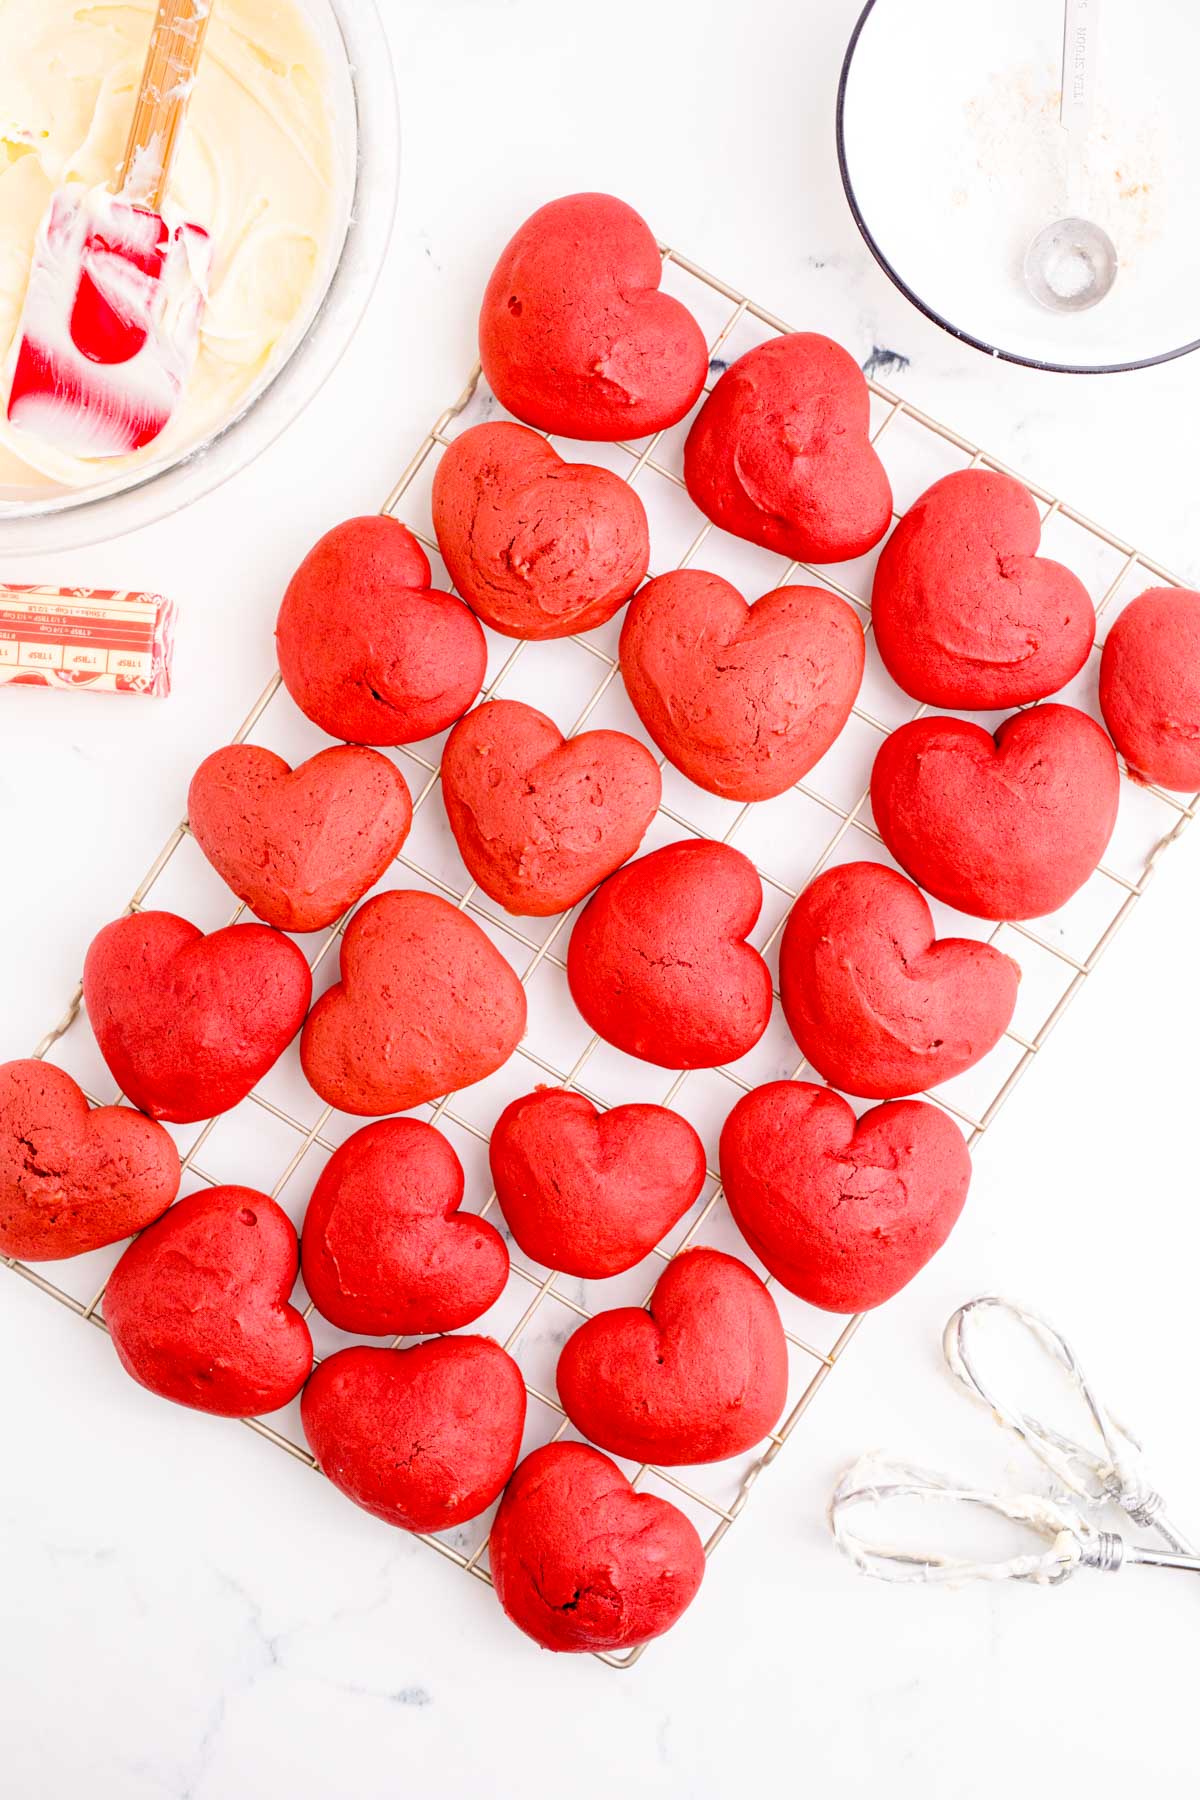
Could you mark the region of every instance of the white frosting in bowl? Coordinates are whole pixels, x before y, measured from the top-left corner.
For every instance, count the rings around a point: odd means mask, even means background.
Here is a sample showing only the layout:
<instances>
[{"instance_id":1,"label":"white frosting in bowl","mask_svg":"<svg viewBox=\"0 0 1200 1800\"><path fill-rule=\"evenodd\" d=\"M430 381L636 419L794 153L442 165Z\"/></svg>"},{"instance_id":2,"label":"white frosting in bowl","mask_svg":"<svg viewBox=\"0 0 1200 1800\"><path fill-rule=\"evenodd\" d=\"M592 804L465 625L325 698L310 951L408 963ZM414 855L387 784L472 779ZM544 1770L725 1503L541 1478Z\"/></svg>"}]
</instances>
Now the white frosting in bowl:
<instances>
[{"instance_id":1,"label":"white frosting in bowl","mask_svg":"<svg viewBox=\"0 0 1200 1800\"><path fill-rule=\"evenodd\" d=\"M50 450L0 418L0 497L12 502L64 488L81 489L172 460L209 437L239 411L267 373L285 357L328 280L336 233L338 165L328 64L297 0L218 0L167 195L171 213L206 226L214 242L214 263L197 362L183 400L162 436L132 457L95 461ZM121 160L154 12L151 0L6 0L0 8L0 226L0 395L6 396L37 229L54 189L71 180L95 187L111 180Z\"/></svg>"}]
</instances>

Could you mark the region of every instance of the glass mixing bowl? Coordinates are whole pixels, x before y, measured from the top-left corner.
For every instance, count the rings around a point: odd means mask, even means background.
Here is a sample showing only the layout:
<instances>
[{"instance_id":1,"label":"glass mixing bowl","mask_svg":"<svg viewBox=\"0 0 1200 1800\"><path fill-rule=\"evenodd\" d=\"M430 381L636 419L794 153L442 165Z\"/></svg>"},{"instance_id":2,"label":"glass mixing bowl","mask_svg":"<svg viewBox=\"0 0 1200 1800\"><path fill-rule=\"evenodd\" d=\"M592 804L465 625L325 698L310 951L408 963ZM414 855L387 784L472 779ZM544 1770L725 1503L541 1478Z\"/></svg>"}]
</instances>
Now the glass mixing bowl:
<instances>
[{"instance_id":1,"label":"glass mixing bowl","mask_svg":"<svg viewBox=\"0 0 1200 1800\"><path fill-rule=\"evenodd\" d=\"M1162 362L1200 348L1200 243L1193 224L1200 179L1200 112L1192 97L1200 48L1200 7L1175 0L1147 0L1099 8L1095 105L1076 194L1072 194L1069 141L1060 123L1064 25L1064 0L1060 0L867 0L846 52L837 99L837 146L844 190L865 243L895 285L936 324L989 355L1053 371L1103 374ZM1027 288L1023 264L1034 236L1071 214L1101 227L1115 247L1117 264L1110 292L1087 311L1050 311Z\"/></svg>"},{"instance_id":2,"label":"glass mixing bowl","mask_svg":"<svg viewBox=\"0 0 1200 1800\"><path fill-rule=\"evenodd\" d=\"M109 538L158 520L206 494L249 464L298 417L338 363L363 313L383 263L395 211L399 164L399 127L393 71L385 33L373 0L298 0L325 52L330 70L341 189L326 284L291 330L290 344L249 393L238 413L207 439L168 459L79 490L52 489L34 498L0 499L0 556L75 547Z\"/></svg>"}]
</instances>

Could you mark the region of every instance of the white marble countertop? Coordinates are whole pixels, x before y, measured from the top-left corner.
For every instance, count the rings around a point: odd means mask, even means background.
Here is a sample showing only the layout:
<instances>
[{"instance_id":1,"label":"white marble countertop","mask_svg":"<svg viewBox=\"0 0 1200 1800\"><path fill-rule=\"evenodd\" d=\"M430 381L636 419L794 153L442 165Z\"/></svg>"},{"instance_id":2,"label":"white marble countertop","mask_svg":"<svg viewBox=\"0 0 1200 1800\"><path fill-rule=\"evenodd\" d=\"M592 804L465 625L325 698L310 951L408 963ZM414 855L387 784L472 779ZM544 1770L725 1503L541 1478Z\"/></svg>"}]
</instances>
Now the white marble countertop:
<instances>
[{"instance_id":1,"label":"white marble countertop","mask_svg":"<svg viewBox=\"0 0 1200 1800\"><path fill-rule=\"evenodd\" d=\"M1200 1527L1192 1289L1200 1242L1195 1156L1198 831L1183 841L980 1153L968 1212L941 1256L861 1337L716 1560L696 1607L630 1674L538 1652L509 1627L483 1588L365 1515L244 1430L153 1402L122 1375L106 1342L17 1280L0 1278L0 1366L5 1370L0 1698L5 1791L26 1800L81 1791L115 1800L579 1794L899 1793L923 1800L1036 1791L1195 1793L1195 1605L1183 1574L1082 1575L1062 1589L891 1590L857 1578L830 1546L822 1512L834 1475L859 1451L878 1445L1012 1486L1034 1468L952 1390L938 1363L939 1327L957 1303L985 1288L1019 1292L1070 1329L1106 1391L1133 1416L1183 1522ZM830 331L905 395L1199 581L1195 488L1200 432L1200 360L1102 380L1046 376L990 362L938 332L892 291L856 236L837 183L832 134L834 80L857 0L717 1L385 0L402 89L405 165L397 238L370 315L336 376L300 423L255 467L180 518L91 551L2 565L3 577L162 587L181 603L176 693L165 707L9 689L0 704L0 815L7 844L0 908L8 942L0 1055L24 1055L61 1008L96 923L116 912L179 814L191 768L239 719L271 667L271 625L282 584L319 529L377 500L470 364L476 302L491 261L516 221L551 194L598 186L630 198L670 241L797 324Z\"/></svg>"}]
</instances>

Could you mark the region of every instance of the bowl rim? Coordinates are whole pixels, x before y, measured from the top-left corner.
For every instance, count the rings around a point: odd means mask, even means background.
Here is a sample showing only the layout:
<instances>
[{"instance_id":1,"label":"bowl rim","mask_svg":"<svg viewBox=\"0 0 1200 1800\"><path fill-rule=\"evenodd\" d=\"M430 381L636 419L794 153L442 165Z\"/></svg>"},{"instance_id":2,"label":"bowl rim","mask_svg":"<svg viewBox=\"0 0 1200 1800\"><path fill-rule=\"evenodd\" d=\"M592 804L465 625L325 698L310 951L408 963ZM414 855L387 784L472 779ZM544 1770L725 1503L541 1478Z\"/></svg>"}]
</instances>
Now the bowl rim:
<instances>
[{"instance_id":1,"label":"bowl rim","mask_svg":"<svg viewBox=\"0 0 1200 1800\"><path fill-rule=\"evenodd\" d=\"M951 322L924 299L899 273L880 246L865 219L850 173L845 136L845 105L851 69L862 33L879 0L866 0L855 23L842 60L836 98L836 149L841 182L852 217L868 249L891 282L924 316L959 341L991 357L1026 367L1057 373L1095 375L1125 373L1173 361L1200 348L1200 338L1153 355L1132 360L1099 364L1065 363L1022 354L994 344Z\"/></svg>"},{"instance_id":2,"label":"bowl rim","mask_svg":"<svg viewBox=\"0 0 1200 1800\"><path fill-rule=\"evenodd\" d=\"M399 193L400 128L394 62L376 0L326 0L344 52L354 109L355 159L344 235L327 285L290 353L263 385L211 435L175 459L112 491L55 495L22 511L0 512L0 557L16 557L86 547L162 522L237 476L274 444L304 412L341 361L377 285L392 235Z\"/></svg>"}]
</instances>

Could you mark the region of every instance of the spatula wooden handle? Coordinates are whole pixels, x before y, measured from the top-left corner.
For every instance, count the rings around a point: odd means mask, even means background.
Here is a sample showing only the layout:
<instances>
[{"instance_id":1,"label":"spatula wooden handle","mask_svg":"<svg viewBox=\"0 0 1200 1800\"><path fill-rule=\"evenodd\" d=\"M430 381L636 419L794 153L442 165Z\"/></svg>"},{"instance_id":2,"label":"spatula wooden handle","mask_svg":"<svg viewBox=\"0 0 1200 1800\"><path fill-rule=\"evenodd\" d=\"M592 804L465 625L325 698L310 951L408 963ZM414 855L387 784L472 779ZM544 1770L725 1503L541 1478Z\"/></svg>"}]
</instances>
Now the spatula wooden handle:
<instances>
[{"instance_id":1,"label":"spatula wooden handle","mask_svg":"<svg viewBox=\"0 0 1200 1800\"><path fill-rule=\"evenodd\" d=\"M191 91L214 0L159 0L119 181L118 193L155 213L160 211L179 131Z\"/></svg>"}]
</instances>

